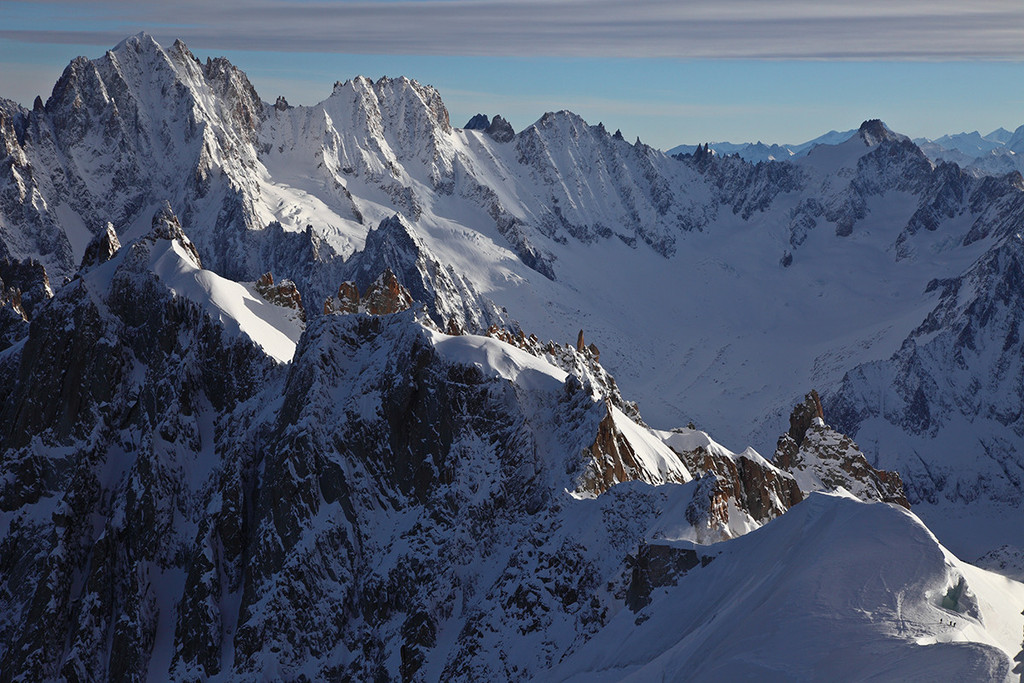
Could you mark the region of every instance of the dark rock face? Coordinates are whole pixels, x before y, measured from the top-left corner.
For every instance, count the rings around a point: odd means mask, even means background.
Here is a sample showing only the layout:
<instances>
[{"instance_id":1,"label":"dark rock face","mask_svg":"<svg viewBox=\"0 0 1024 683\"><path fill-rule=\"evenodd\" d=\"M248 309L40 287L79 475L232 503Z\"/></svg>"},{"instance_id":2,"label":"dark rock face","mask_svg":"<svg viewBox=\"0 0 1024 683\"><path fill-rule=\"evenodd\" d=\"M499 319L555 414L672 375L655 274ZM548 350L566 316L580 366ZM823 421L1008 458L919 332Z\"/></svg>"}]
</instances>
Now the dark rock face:
<instances>
[{"instance_id":1,"label":"dark rock face","mask_svg":"<svg viewBox=\"0 0 1024 683\"><path fill-rule=\"evenodd\" d=\"M879 144L884 141L899 139L899 136L893 134L881 120L877 119L871 119L863 122L858 130L859 137L869 146L874 146Z\"/></svg>"},{"instance_id":2,"label":"dark rock face","mask_svg":"<svg viewBox=\"0 0 1024 683\"><path fill-rule=\"evenodd\" d=\"M626 596L626 604L633 612L637 612L652 602L651 593L653 589L676 584L681 577L691 570L700 566L706 566L715 556L698 554L697 548L681 547L652 543L644 543L639 548L635 556L627 556L627 564L631 569L630 581Z\"/></svg>"},{"instance_id":3,"label":"dark rock face","mask_svg":"<svg viewBox=\"0 0 1024 683\"><path fill-rule=\"evenodd\" d=\"M495 115L493 119L486 128L485 133L497 142L502 143L511 142L515 137L515 132L511 125L504 118L499 115Z\"/></svg>"},{"instance_id":4,"label":"dark rock face","mask_svg":"<svg viewBox=\"0 0 1024 683\"><path fill-rule=\"evenodd\" d=\"M125 247L98 268L114 269L109 291L95 289L110 275L84 271L32 320L25 347L0 359L0 377L15 389L0 411L0 510L25 512L0 541L5 613L0 620L0 678L144 678L150 673L180 680L226 674L246 678L273 665L286 679L313 666L318 677L418 679L429 662L449 679L502 678L552 665L577 640L598 630L616 596L603 587L622 572L626 556L659 515L649 496L690 495L690 488L606 494L582 504L596 506L596 532L609 538L600 548L584 549L561 517L567 488L585 494L590 477L603 482L609 454L623 456L612 481L650 478L610 416L609 400L630 409L588 350L541 345L535 337L495 331L534 353L547 355L573 373L562 387L522 388L438 351L423 312L389 310L408 298L388 271L361 300L381 315L322 316L311 322L289 369L281 368L253 346L231 338L197 306L174 296L146 268L151 250L183 237L165 215L155 234ZM546 656L503 664L487 656L492 632L512 640L545 638L553 619L566 626ZM436 660L441 623L460 628L456 642ZM351 641L367 645L340 658L328 653ZM497 579L461 568L496 565ZM32 513L58 497L62 501L51 516ZM39 456L33 445L42 442L65 457ZM232 670L223 672L223 651L233 652ZM177 589L159 578L181 576ZM171 644L158 655L157 640Z\"/></svg>"},{"instance_id":5,"label":"dark rock face","mask_svg":"<svg viewBox=\"0 0 1024 683\"><path fill-rule=\"evenodd\" d=\"M23 512L25 522L4 537L5 579L19 582L17 593L4 592L7 615L0 625L0 679L144 679L148 668L160 614L156 603L162 572L181 565L193 540L189 529L179 521L196 515L199 484L190 482L188 472L211 467L204 459L223 447L223 436L212 429L216 418L274 378L275 364L252 345L224 338L223 329L188 301L176 298L143 267L155 242L142 239L121 259L107 291L96 290L97 280L84 275L63 288L32 319L24 346L0 362L0 373L11 390L0 408L0 469L7 473L0 491L0 510ZM54 508L53 517L34 515L34 510Z\"/></svg>"},{"instance_id":6,"label":"dark rock face","mask_svg":"<svg viewBox=\"0 0 1024 683\"><path fill-rule=\"evenodd\" d=\"M790 423L788 435L797 446L801 445L807 432L816 419L825 419L819 395L816 390L812 390L805 397L803 402L794 407L789 419ZM783 461L778 464L784 467L788 467L788 462Z\"/></svg>"},{"instance_id":7,"label":"dark rock face","mask_svg":"<svg viewBox=\"0 0 1024 683\"><path fill-rule=\"evenodd\" d=\"M391 271L402 286L407 289L412 299L425 305L435 323L440 326L453 318L463 330L480 333L492 325L504 326L507 322L500 310L488 299L479 294L466 279L447 266L441 264L401 216L396 215L382 221L377 228L368 233L364 249L353 256L345 265L342 277L364 293L385 270Z\"/></svg>"},{"instance_id":8,"label":"dark rock face","mask_svg":"<svg viewBox=\"0 0 1024 683\"><path fill-rule=\"evenodd\" d=\"M529 399L507 382L445 359L427 342L412 310L392 315L326 316L312 323L298 350L285 391L285 402L263 464L264 476L255 500L254 541L235 643L237 672L258 671L266 657L265 642L287 642L290 646L273 656L280 666L296 666L339 642L369 643L332 672L353 678L414 676L430 657L437 638L437 624L456 617L463 625L443 664L444 678L466 679L510 674L484 657L493 622L505 622L510 638L542 638L553 618L565 623L572 633L585 634L600 624L604 607L597 591L601 576L592 555L567 538L545 541L539 553L529 549L559 523L550 477L579 472L588 460L569 458L563 463L546 462L533 430ZM566 452L583 455L603 406L577 383L577 390L566 390L558 408ZM460 607L453 590L467 590L478 578L458 578L457 567L487 558L503 567L497 582L478 589L496 597L482 609ZM489 465L477 475L472 473L476 435L487 434ZM393 538L385 530L402 518L416 518L411 543ZM369 372L359 358L384 359L379 373ZM312 614L324 617L316 632L303 627ZM313 522L326 516L340 521L336 527ZM545 666L547 655L529 666ZM521 567L538 567L524 577ZM388 659L396 647L402 656ZM364 402L374 396L372 411ZM373 558L390 557L383 565Z\"/></svg>"},{"instance_id":9,"label":"dark rock face","mask_svg":"<svg viewBox=\"0 0 1024 683\"><path fill-rule=\"evenodd\" d=\"M18 304L25 317L30 319L38 306L50 299L53 295L49 278L44 267L40 262L30 259L21 261L4 258L0 260L0 291L6 291L8 301L18 300Z\"/></svg>"},{"instance_id":10,"label":"dark rock face","mask_svg":"<svg viewBox=\"0 0 1024 683\"><path fill-rule=\"evenodd\" d=\"M85 251L80 268L83 269L102 264L111 259L121 247L119 240L112 224L108 222L105 229L90 242Z\"/></svg>"},{"instance_id":11,"label":"dark rock face","mask_svg":"<svg viewBox=\"0 0 1024 683\"><path fill-rule=\"evenodd\" d=\"M20 292L16 290L5 290L0 280L0 351L9 347L27 335L28 329L28 320L21 303Z\"/></svg>"},{"instance_id":12,"label":"dark rock face","mask_svg":"<svg viewBox=\"0 0 1024 683\"><path fill-rule=\"evenodd\" d=\"M490 125L491 125L490 120L485 114L479 113L470 118L470 119L464 127L467 130L487 130Z\"/></svg>"}]
</instances>

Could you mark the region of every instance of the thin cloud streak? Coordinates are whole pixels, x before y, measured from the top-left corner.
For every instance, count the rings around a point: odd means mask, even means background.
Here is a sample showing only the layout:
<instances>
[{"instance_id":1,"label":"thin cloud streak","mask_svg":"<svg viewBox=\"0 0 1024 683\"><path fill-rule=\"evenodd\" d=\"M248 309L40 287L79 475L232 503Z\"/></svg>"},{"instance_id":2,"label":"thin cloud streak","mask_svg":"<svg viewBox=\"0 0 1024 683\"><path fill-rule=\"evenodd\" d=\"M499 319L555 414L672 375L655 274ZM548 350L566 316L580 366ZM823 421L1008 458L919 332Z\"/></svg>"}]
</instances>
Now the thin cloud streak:
<instances>
[{"instance_id":1,"label":"thin cloud streak","mask_svg":"<svg viewBox=\"0 0 1024 683\"><path fill-rule=\"evenodd\" d=\"M73 16L84 30L51 30L30 26L0 30L0 38L32 43L112 45L129 33L144 27L163 42L180 37L195 48L208 49L367 54L540 57L623 57L697 59L1024 60L1024 4L1016 0L983 0L979 1L865 0L856 4L803 0L768 2L761 0L638 0L631 2L604 0L429 0L376 3L263 0L254 3L231 0L208 4L194 0L154 5L126 0L109 0L82 5L56 1L44 2L51 17Z\"/></svg>"}]
</instances>

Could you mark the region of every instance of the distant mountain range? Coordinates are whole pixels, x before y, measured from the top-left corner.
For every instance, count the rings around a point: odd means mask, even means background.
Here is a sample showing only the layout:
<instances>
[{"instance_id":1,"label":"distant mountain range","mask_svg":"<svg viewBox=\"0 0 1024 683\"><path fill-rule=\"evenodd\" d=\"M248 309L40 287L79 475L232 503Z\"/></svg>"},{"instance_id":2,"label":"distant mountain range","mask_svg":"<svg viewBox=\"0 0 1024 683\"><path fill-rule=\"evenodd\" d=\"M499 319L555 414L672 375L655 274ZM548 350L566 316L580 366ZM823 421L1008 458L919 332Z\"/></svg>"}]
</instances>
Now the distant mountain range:
<instances>
[{"instance_id":1,"label":"distant mountain range","mask_svg":"<svg viewBox=\"0 0 1024 683\"><path fill-rule=\"evenodd\" d=\"M1014 171L1024 171L1021 154L1024 149L1024 125L1012 132L1001 127L984 136L976 131L970 133L948 134L936 139L916 138L912 141L933 161L952 161L974 175L999 175ZM747 143L714 142L706 143L712 151L722 156L735 154L752 163L764 161L782 161L802 156L818 144L835 145L851 137L856 131L837 132L832 131L804 143L787 145L758 142ZM667 151L670 156L693 153L698 145L679 145Z\"/></svg>"},{"instance_id":2,"label":"distant mountain range","mask_svg":"<svg viewBox=\"0 0 1024 683\"><path fill-rule=\"evenodd\" d=\"M856 134L857 130L850 130L842 132L834 130L804 143L794 144L766 144L762 142L748 143L712 142L706 144L719 155L724 156L735 154L744 159L753 163L764 161L782 161L806 155L813 147L820 144L831 145L837 145L849 139ZM668 150L666 154L673 156L680 154L692 154L698 145L679 145Z\"/></svg>"}]
</instances>

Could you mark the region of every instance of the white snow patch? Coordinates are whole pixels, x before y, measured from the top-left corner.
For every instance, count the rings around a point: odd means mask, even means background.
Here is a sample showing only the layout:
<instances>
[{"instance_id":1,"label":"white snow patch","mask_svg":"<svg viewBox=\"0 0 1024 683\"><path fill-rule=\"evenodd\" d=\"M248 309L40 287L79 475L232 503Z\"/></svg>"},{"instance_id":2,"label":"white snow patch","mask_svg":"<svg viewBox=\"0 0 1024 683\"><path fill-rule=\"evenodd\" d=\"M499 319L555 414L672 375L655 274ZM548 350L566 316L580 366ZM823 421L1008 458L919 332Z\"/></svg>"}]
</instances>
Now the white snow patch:
<instances>
[{"instance_id":1,"label":"white snow patch","mask_svg":"<svg viewBox=\"0 0 1024 683\"><path fill-rule=\"evenodd\" d=\"M176 241L158 241L151 256L150 267L175 294L185 297L201 305L210 316L222 323L229 333L246 335L270 356L282 363L291 362L303 325L294 310L272 304L261 297L255 290L253 285L234 282L195 265L187 251Z\"/></svg>"},{"instance_id":2,"label":"white snow patch","mask_svg":"<svg viewBox=\"0 0 1024 683\"><path fill-rule=\"evenodd\" d=\"M81 263L86 249L94 236L88 229L79 214L64 202L54 208L54 213L69 242L76 263Z\"/></svg>"}]
</instances>

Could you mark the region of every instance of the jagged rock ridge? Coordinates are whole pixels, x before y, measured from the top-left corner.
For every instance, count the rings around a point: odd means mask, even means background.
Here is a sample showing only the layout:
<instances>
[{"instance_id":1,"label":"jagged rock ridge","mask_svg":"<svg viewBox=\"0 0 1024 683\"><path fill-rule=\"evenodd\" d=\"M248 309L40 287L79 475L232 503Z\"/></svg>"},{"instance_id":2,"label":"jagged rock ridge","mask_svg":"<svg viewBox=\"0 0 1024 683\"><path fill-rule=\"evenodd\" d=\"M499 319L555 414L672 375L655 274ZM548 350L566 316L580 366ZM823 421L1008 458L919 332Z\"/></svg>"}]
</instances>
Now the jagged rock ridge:
<instances>
[{"instance_id":1,"label":"jagged rock ridge","mask_svg":"<svg viewBox=\"0 0 1024 683\"><path fill-rule=\"evenodd\" d=\"M86 267L31 320L28 341L17 352L0 356L0 374L18 387L0 415L4 478L0 509L15 516L3 539L5 578L25 577L17 594L4 582L3 680L26 677L250 677L271 667L287 679L309 670L318 677L471 679L539 675L595 636L623 609L641 615L660 600L656 588L673 585L715 559L713 553L672 549L657 538L720 542L756 529L803 498L792 477L751 451L732 455L698 431L658 432L646 427L579 333L576 344L557 345L495 327L488 336L441 334L422 306L320 316L310 321L287 367L252 341L233 333L205 302L184 297L170 274L199 260L174 215L159 211L148 235L122 247L107 261ZM388 270L377 280L379 293L407 294ZM530 654L502 659L488 655L502 649ZM358 651L336 649L351 641L367 644ZM439 632L455 634L443 646ZM537 648L513 649L525 640Z\"/></svg>"}]
</instances>

